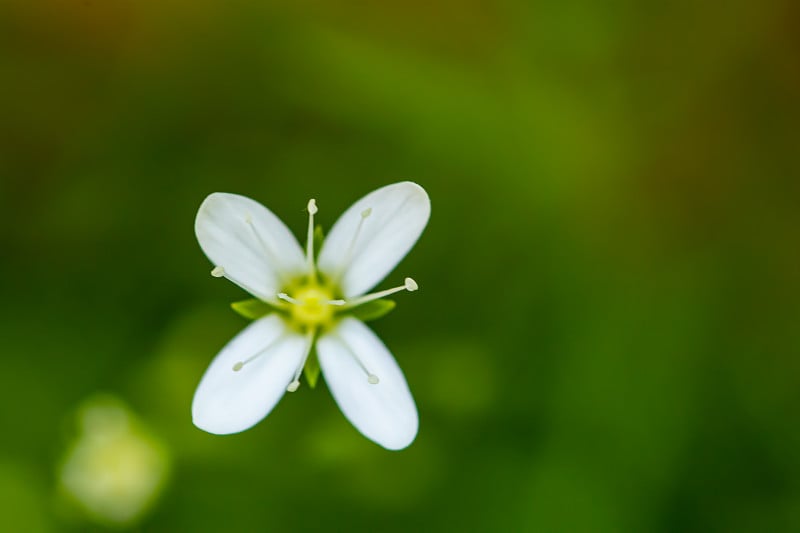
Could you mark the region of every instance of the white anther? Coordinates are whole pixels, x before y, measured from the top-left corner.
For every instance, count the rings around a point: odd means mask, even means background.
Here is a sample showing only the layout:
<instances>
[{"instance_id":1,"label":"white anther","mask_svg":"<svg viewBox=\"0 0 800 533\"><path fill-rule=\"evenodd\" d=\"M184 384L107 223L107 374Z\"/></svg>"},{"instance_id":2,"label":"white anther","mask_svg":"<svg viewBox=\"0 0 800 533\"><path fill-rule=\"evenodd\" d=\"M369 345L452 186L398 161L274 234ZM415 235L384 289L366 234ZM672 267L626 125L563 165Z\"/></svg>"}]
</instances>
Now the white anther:
<instances>
[{"instance_id":1,"label":"white anther","mask_svg":"<svg viewBox=\"0 0 800 533\"><path fill-rule=\"evenodd\" d=\"M404 281L405 287L405 289L411 292L418 290L418 285L412 278L408 277L406 277Z\"/></svg>"},{"instance_id":2,"label":"white anther","mask_svg":"<svg viewBox=\"0 0 800 533\"><path fill-rule=\"evenodd\" d=\"M212 268L211 275L214 277L219 278L224 276L225 272L224 268L220 266L216 266L213 270Z\"/></svg>"},{"instance_id":3,"label":"white anther","mask_svg":"<svg viewBox=\"0 0 800 533\"><path fill-rule=\"evenodd\" d=\"M299 380L294 380L288 385L286 390L289 392L293 392L297 391L300 385L300 384Z\"/></svg>"},{"instance_id":4,"label":"white anther","mask_svg":"<svg viewBox=\"0 0 800 533\"><path fill-rule=\"evenodd\" d=\"M379 379L376 375L372 374L369 374L368 377L368 383L373 384L373 385L378 384L380 380Z\"/></svg>"},{"instance_id":5,"label":"white anther","mask_svg":"<svg viewBox=\"0 0 800 533\"><path fill-rule=\"evenodd\" d=\"M361 217L364 219L368 218L372 213L372 208L370 207L361 212Z\"/></svg>"},{"instance_id":6,"label":"white anther","mask_svg":"<svg viewBox=\"0 0 800 533\"><path fill-rule=\"evenodd\" d=\"M232 369L236 372L240 371L243 367L244 366L244 362L240 361L235 364L234 364Z\"/></svg>"},{"instance_id":7,"label":"white anther","mask_svg":"<svg viewBox=\"0 0 800 533\"><path fill-rule=\"evenodd\" d=\"M307 205L307 209L311 215L317 214L318 210L315 199L310 199Z\"/></svg>"}]
</instances>

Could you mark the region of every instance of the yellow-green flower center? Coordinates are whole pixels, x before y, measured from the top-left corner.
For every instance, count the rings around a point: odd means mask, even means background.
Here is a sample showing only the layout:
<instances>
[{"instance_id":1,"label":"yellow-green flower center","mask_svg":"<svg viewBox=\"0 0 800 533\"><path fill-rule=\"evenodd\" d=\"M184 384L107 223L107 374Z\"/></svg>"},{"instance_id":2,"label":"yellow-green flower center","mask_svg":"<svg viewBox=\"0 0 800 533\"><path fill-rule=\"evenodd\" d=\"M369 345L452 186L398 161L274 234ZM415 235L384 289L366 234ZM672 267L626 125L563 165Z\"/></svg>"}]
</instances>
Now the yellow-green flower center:
<instances>
[{"instance_id":1,"label":"yellow-green flower center","mask_svg":"<svg viewBox=\"0 0 800 533\"><path fill-rule=\"evenodd\" d=\"M304 329L316 328L330 325L334 312L334 306L330 303L334 297L332 291L325 287L313 284L300 287L289 294L296 302L289 306L290 314L293 322Z\"/></svg>"}]
</instances>

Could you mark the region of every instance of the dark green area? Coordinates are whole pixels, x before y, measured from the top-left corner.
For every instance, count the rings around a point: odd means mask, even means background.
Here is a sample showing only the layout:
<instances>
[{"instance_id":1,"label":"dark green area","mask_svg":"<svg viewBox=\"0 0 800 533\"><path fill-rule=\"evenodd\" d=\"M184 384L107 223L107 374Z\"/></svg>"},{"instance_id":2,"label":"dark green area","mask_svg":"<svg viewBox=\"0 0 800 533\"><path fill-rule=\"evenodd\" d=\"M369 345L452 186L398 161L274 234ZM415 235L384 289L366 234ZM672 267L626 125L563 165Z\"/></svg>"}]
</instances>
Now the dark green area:
<instances>
[{"instance_id":1,"label":"dark green area","mask_svg":"<svg viewBox=\"0 0 800 533\"><path fill-rule=\"evenodd\" d=\"M140 528L146 531L344 531L739 532L800 530L800 139L800 12L794 2L572 2L542 1L386 3L12 0L0 3L0 418L0 531L84 530L88 526L54 499L57 465L69 442L68 423L82 401L101 391L122 398L166 445L174 461L171 482ZM432 199L432 219L416 248L378 288L393 287L412 275L421 290L396 295L397 309L372 324L402 366L420 410L420 433L405 452L388 452L360 436L340 413L323 383L285 397L265 421L245 433L219 438L192 427L190 408L194 388L214 354L246 323L227 304L250 297L228 281L214 278L193 234L194 215L204 197L215 190L243 194L266 204L302 239L308 198L317 198L317 220L326 231L351 202L381 185L408 179L424 185Z\"/></svg>"}]
</instances>

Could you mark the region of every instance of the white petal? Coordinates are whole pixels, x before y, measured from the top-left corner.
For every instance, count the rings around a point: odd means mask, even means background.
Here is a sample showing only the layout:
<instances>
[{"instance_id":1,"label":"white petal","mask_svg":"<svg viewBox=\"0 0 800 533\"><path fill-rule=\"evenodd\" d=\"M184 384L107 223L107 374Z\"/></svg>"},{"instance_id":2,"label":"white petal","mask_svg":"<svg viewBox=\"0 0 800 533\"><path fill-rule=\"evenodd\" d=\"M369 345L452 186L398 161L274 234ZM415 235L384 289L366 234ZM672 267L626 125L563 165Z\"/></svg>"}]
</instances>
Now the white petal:
<instances>
[{"instance_id":1,"label":"white petal","mask_svg":"<svg viewBox=\"0 0 800 533\"><path fill-rule=\"evenodd\" d=\"M382 280L399 262L415 244L427 224L430 214L430 200L424 189L413 182L401 182L375 190L353 204L337 221L326 238L319 255L318 264L321 271L332 277L341 276L339 282L345 296L350 297L362 294ZM357 239L353 243L363 212L371 208L371 214L365 219Z\"/></svg>"},{"instance_id":2,"label":"white petal","mask_svg":"<svg viewBox=\"0 0 800 533\"><path fill-rule=\"evenodd\" d=\"M195 393L192 406L193 423L199 428L211 433L220 434L236 433L250 428L266 416L283 396L305 354L306 344L304 337L288 330L282 319L275 315L269 315L252 323L229 342L215 358L204 375ZM247 363L238 371L232 370L235 364L263 351L261 355Z\"/></svg>"},{"instance_id":3,"label":"white petal","mask_svg":"<svg viewBox=\"0 0 800 533\"><path fill-rule=\"evenodd\" d=\"M317 345L317 351L322 372L335 400L346 417L363 435L391 451L407 447L415 438L418 428L418 414L403 373L382 341L364 324L353 318L345 318L332 332L320 338ZM378 384L370 384L365 369L379 378Z\"/></svg>"},{"instance_id":4,"label":"white petal","mask_svg":"<svg viewBox=\"0 0 800 533\"><path fill-rule=\"evenodd\" d=\"M303 272L305 265L304 255L296 239L278 217L261 204L247 197L226 193L213 193L204 200L198 211L195 223L195 232L200 245L206 255L215 265L222 268L226 277L252 294L266 300L272 300L288 278Z\"/></svg>"}]
</instances>

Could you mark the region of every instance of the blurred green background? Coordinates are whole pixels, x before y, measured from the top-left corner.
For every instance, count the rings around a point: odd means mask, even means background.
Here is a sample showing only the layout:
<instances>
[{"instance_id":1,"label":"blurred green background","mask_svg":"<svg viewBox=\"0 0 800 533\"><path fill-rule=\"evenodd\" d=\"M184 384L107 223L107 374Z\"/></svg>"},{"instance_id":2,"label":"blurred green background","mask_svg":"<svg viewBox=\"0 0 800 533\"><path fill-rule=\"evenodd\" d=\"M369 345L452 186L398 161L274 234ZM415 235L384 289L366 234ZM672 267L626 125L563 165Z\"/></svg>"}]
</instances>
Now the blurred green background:
<instances>
[{"instance_id":1,"label":"blurred green background","mask_svg":"<svg viewBox=\"0 0 800 533\"><path fill-rule=\"evenodd\" d=\"M62 465L80 435L82 409L102 392L123 403L169 463L168 479L148 510L115 525L150 531L389 531L700 532L800 531L800 164L800 12L796 2L484 1L365 3L168 0L0 1L0 415L0 531L78 531L113 527L64 490ZM421 183L433 199L432 221L415 249L379 288L392 287L411 274L422 290L398 297L398 310L372 325L397 357L418 403L422 427L415 443L404 452L388 452L360 436L341 415L324 385L289 396L255 429L226 438L205 434L191 425L190 404L195 385L213 356L245 323L227 304L248 296L231 284L214 279L192 232L196 208L215 190L245 194L265 204L302 237L307 199L316 197L325 229L353 201L376 187L406 179ZM112 450L109 469L130 457Z\"/></svg>"}]
</instances>

